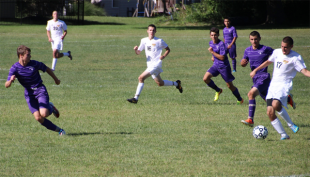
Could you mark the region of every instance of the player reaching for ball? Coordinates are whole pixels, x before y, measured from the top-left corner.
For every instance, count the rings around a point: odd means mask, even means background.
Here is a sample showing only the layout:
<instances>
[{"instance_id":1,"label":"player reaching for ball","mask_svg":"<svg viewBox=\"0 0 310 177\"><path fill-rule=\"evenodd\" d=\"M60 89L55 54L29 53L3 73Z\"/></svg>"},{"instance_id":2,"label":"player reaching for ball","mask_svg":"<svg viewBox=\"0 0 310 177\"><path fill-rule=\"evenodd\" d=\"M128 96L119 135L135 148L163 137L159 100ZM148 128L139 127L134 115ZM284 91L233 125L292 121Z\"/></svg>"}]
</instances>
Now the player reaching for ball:
<instances>
[{"instance_id":1,"label":"player reaching for ball","mask_svg":"<svg viewBox=\"0 0 310 177\"><path fill-rule=\"evenodd\" d=\"M59 135L64 135L65 131L54 124L46 118L52 113L58 118L59 117L59 113L55 106L49 100L49 96L45 86L44 87L43 82L39 73L39 70L46 72L52 77L57 85L59 85L60 81L55 75L52 70L43 63L34 60L30 60L31 56L31 50L27 47L22 45L17 48L17 54L19 61L12 65L9 72L7 80L4 87L9 88L16 78L17 78L20 84L25 88L24 95L27 102L29 108L35 119L48 129L59 133Z\"/></svg>"},{"instance_id":2,"label":"player reaching for ball","mask_svg":"<svg viewBox=\"0 0 310 177\"><path fill-rule=\"evenodd\" d=\"M310 78L310 71L307 70L303 59L300 54L292 50L293 46L293 39L288 36L284 37L281 43L281 49L275 49L273 53L269 58L269 59L253 70L250 75L253 79L258 72L258 71L266 67L272 63L274 63L273 76L269 86L268 91L266 98L267 106L267 114L270 120L272 125L275 129L281 136L281 140L291 139L290 138L285 131L281 123L275 114L276 112L286 121L288 125L294 133L298 133L299 127L293 123L289 116L287 112L283 107L287 107L287 98L292 88L293 84L292 80L296 75L297 72L300 72L306 76Z\"/></svg>"},{"instance_id":3,"label":"player reaching for ball","mask_svg":"<svg viewBox=\"0 0 310 177\"><path fill-rule=\"evenodd\" d=\"M160 77L160 73L163 72L162 67L162 60L165 59L170 52L170 48L168 46L165 42L165 41L159 38L155 37L156 30L156 26L152 24L150 24L147 29L148 37L141 39L140 46L135 46L134 49L136 54L138 55L142 52L141 51L145 50L145 52L147 60L147 69L138 77L139 83L137 87L136 92L134 97L130 99L127 99L128 102L133 103L137 103L140 95L144 86L144 80L151 76L158 85L159 86L175 86L179 91L181 94L183 91L183 89L181 85L181 81L180 80L174 81L164 80ZM164 54L162 55L161 56L162 50L162 48L166 50Z\"/></svg>"}]
</instances>

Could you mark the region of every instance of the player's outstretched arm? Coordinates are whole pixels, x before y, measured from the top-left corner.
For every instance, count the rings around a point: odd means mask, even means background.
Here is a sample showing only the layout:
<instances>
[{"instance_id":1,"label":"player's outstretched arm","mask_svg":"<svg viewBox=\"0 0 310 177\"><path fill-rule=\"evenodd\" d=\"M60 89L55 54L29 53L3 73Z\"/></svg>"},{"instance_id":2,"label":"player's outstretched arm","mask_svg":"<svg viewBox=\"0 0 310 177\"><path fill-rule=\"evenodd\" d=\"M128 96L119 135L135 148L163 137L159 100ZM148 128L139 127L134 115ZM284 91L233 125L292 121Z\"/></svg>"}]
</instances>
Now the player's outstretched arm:
<instances>
[{"instance_id":1,"label":"player's outstretched arm","mask_svg":"<svg viewBox=\"0 0 310 177\"><path fill-rule=\"evenodd\" d=\"M15 74L14 76L13 74L10 79L10 80L5 82L5 87L8 88L9 88L16 78Z\"/></svg>"},{"instance_id":2,"label":"player's outstretched arm","mask_svg":"<svg viewBox=\"0 0 310 177\"><path fill-rule=\"evenodd\" d=\"M136 54L138 55L142 52L138 50L138 46L135 46L134 49Z\"/></svg>"},{"instance_id":3,"label":"player's outstretched arm","mask_svg":"<svg viewBox=\"0 0 310 177\"><path fill-rule=\"evenodd\" d=\"M310 77L310 71L306 69L302 69L300 72L305 75L305 76Z\"/></svg>"},{"instance_id":4,"label":"player's outstretched arm","mask_svg":"<svg viewBox=\"0 0 310 177\"><path fill-rule=\"evenodd\" d=\"M251 78L253 78L258 70L262 69L268 66L272 63L274 63L268 60L266 61L260 65L260 66L253 70L250 74Z\"/></svg>"},{"instance_id":5,"label":"player's outstretched arm","mask_svg":"<svg viewBox=\"0 0 310 177\"><path fill-rule=\"evenodd\" d=\"M58 85L60 84L60 80L59 80L51 69L47 67L46 71L54 80L57 86Z\"/></svg>"},{"instance_id":6,"label":"player's outstretched arm","mask_svg":"<svg viewBox=\"0 0 310 177\"><path fill-rule=\"evenodd\" d=\"M167 57L167 56L170 52L170 48L168 47L164 48L166 49L165 53L159 58L162 60Z\"/></svg>"}]
</instances>

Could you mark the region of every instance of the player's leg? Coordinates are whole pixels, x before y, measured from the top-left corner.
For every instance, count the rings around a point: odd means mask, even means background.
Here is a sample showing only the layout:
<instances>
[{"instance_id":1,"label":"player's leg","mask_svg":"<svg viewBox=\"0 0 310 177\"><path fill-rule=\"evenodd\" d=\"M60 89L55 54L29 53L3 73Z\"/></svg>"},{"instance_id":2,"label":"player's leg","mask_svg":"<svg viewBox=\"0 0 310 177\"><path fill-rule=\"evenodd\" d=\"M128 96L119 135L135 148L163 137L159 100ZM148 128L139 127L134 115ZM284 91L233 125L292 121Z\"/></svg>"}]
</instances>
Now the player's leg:
<instances>
[{"instance_id":1,"label":"player's leg","mask_svg":"<svg viewBox=\"0 0 310 177\"><path fill-rule=\"evenodd\" d=\"M237 99L237 101L238 99L237 104L242 104L244 100L242 98L240 95L239 91L238 91L237 87L234 86L232 81L227 83L226 82L227 87L231 90L233 94Z\"/></svg>"},{"instance_id":2,"label":"player's leg","mask_svg":"<svg viewBox=\"0 0 310 177\"><path fill-rule=\"evenodd\" d=\"M275 114L276 111L280 111L282 108L281 102L279 100L273 99L268 99L267 97L267 114L270 120L272 125L277 132L281 135L281 140L290 139L290 138L285 131L281 123Z\"/></svg>"},{"instance_id":3,"label":"player's leg","mask_svg":"<svg viewBox=\"0 0 310 177\"><path fill-rule=\"evenodd\" d=\"M216 91L214 99L214 101L217 101L219 99L219 95L222 93L222 89L217 86L213 81L213 80L210 79L213 77L215 77L219 75L219 73L216 68L217 67L212 66L205 74L203 78L203 81L211 88Z\"/></svg>"},{"instance_id":4,"label":"player's leg","mask_svg":"<svg viewBox=\"0 0 310 177\"><path fill-rule=\"evenodd\" d=\"M233 44L229 50L229 55L232 60L233 72L233 73L237 71L236 68L237 63L236 59L237 55L236 48L236 44Z\"/></svg>"},{"instance_id":5,"label":"player's leg","mask_svg":"<svg viewBox=\"0 0 310 177\"><path fill-rule=\"evenodd\" d=\"M246 120L242 120L241 122L246 125L248 125L252 127L254 124L254 117L256 106L256 102L255 97L260 94L259 93L258 89L256 87L252 87L252 88L248 93L249 103L249 107L248 118Z\"/></svg>"},{"instance_id":6,"label":"player's leg","mask_svg":"<svg viewBox=\"0 0 310 177\"><path fill-rule=\"evenodd\" d=\"M161 76L160 75L159 73L158 75L154 77L154 81L159 85L157 86L175 86L179 91L181 94L183 91L183 89L181 85L181 81L180 80L174 81L166 80L162 80Z\"/></svg>"},{"instance_id":7,"label":"player's leg","mask_svg":"<svg viewBox=\"0 0 310 177\"><path fill-rule=\"evenodd\" d=\"M144 85L144 80L152 75L151 74L149 71L146 70L138 77L139 83L137 87L136 92L134 97L130 99L127 99L128 102L133 103L137 103L138 101L138 99L143 89Z\"/></svg>"}]
</instances>

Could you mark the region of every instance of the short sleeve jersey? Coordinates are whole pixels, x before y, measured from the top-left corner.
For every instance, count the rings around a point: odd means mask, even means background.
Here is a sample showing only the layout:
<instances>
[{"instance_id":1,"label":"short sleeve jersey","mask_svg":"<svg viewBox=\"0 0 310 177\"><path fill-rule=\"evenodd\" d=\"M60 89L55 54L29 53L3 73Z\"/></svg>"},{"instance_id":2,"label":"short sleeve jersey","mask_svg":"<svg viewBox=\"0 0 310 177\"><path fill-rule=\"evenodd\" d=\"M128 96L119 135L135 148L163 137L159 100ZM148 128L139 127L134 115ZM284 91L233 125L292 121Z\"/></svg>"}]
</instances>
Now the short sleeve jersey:
<instances>
[{"instance_id":1,"label":"short sleeve jersey","mask_svg":"<svg viewBox=\"0 0 310 177\"><path fill-rule=\"evenodd\" d=\"M306 68L306 66L303 59L300 54L292 50L290 52L287 56L282 53L282 49L275 49L273 53L269 59L269 61L274 62L274 66L272 82L284 82L288 83L292 82L292 80L296 75L296 73L301 71L301 70Z\"/></svg>"},{"instance_id":2,"label":"short sleeve jersey","mask_svg":"<svg viewBox=\"0 0 310 177\"><path fill-rule=\"evenodd\" d=\"M229 44L233 41L234 37L238 37L235 27L232 26L228 28L225 27L223 30L223 38L225 39L225 43L229 43Z\"/></svg>"},{"instance_id":3,"label":"short sleeve jersey","mask_svg":"<svg viewBox=\"0 0 310 177\"><path fill-rule=\"evenodd\" d=\"M8 82L13 74L14 74L22 86L26 89L29 89L34 88L41 85L43 82L39 73L39 70L42 70L44 72L46 71L47 67L45 64L34 60L30 60L30 62L26 65L28 66L23 66L18 62L17 62L11 66L7 80Z\"/></svg>"},{"instance_id":4,"label":"short sleeve jersey","mask_svg":"<svg viewBox=\"0 0 310 177\"><path fill-rule=\"evenodd\" d=\"M226 47L223 41L219 40L218 39L218 43L214 44L212 40L209 42L209 46L212 47L213 51L218 54L221 55L223 55L225 57L223 61L219 59L215 56L213 54L214 60L213 66L214 65L215 65L219 67L227 67L225 66L229 65L229 61L228 60Z\"/></svg>"},{"instance_id":5,"label":"short sleeve jersey","mask_svg":"<svg viewBox=\"0 0 310 177\"><path fill-rule=\"evenodd\" d=\"M250 62L250 67L252 71L263 63L268 60L269 56L271 56L273 52L273 49L270 47L262 45L260 45L257 49L253 49L253 47L251 46L245 49L245 50L244 54L243 59L245 59ZM265 73L268 73L268 67L262 69L258 71L257 71L256 75L261 75Z\"/></svg>"},{"instance_id":6,"label":"short sleeve jersey","mask_svg":"<svg viewBox=\"0 0 310 177\"><path fill-rule=\"evenodd\" d=\"M51 32L51 36L53 40L58 39L62 37L64 29L65 30L67 30L67 26L64 21L60 20L56 21L56 22L52 19L53 20L49 20L47 24L46 30Z\"/></svg>"},{"instance_id":7,"label":"short sleeve jersey","mask_svg":"<svg viewBox=\"0 0 310 177\"><path fill-rule=\"evenodd\" d=\"M160 58L162 52L162 48L163 49L169 46L165 43L165 41L159 38L155 37L152 39L151 40L147 37L142 39L141 40L140 45L138 48L139 51L141 51L145 50L146 57L147 61L147 65L149 66L153 65L152 66L156 65L161 61Z\"/></svg>"}]
</instances>

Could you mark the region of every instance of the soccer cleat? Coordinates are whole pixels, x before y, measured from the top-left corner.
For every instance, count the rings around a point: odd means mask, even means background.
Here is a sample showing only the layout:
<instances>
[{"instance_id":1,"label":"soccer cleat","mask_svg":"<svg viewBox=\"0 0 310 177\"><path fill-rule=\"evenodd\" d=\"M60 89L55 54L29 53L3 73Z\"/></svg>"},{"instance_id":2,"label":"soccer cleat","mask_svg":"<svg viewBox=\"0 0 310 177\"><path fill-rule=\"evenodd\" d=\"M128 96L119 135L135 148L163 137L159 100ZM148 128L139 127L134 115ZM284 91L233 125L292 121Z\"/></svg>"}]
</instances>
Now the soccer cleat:
<instances>
[{"instance_id":1,"label":"soccer cleat","mask_svg":"<svg viewBox=\"0 0 310 177\"><path fill-rule=\"evenodd\" d=\"M183 91L183 89L181 85L181 81L179 80L175 81L178 83L178 86L175 87L179 90L180 93L184 92Z\"/></svg>"},{"instance_id":2,"label":"soccer cleat","mask_svg":"<svg viewBox=\"0 0 310 177\"><path fill-rule=\"evenodd\" d=\"M251 127L255 126L254 125L254 123L252 119L249 118L245 120L241 120L242 123Z\"/></svg>"},{"instance_id":3,"label":"soccer cleat","mask_svg":"<svg viewBox=\"0 0 310 177\"><path fill-rule=\"evenodd\" d=\"M299 131L299 127L296 125L294 124L290 127L293 132L296 133Z\"/></svg>"},{"instance_id":4,"label":"soccer cleat","mask_svg":"<svg viewBox=\"0 0 310 177\"><path fill-rule=\"evenodd\" d=\"M217 101L219 99L219 95L222 93L222 89L220 87L220 91L215 93L214 101Z\"/></svg>"},{"instance_id":5,"label":"soccer cleat","mask_svg":"<svg viewBox=\"0 0 310 177\"><path fill-rule=\"evenodd\" d=\"M68 51L69 55L68 56L70 59L71 61L72 59L71 51Z\"/></svg>"},{"instance_id":6,"label":"soccer cleat","mask_svg":"<svg viewBox=\"0 0 310 177\"><path fill-rule=\"evenodd\" d=\"M291 138L289 136L285 134L286 135L282 135L280 140L287 140Z\"/></svg>"},{"instance_id":7,"label":"soccer cleat","mask_svg":"<svg viewBox=\"0 0 310 177\"><path fill-rule=\"evenodd\" d=\"M240 105L244 102L243 98L241 101L237 101L237 104Z\"/></svg>"},{"instance_id":8,"label":"soccer cleat","mask_svg":"<svg viewBox=\"0 0 310 177\"><path fill-rule=\"evenodd\" d=\"M62 136L66 134L66 133L62 128L59 132L59 136Z\"/></svg>"},{"instance_id":9,"label":"soccer cleat","mask_svg":"<svg viewBox=\"0 0 310 177\"><path fill-rule=\"evenodd\" d=\"M235 70L231 71L234 73L237 71Z\"/></svg>"},{"instance_id":10,"label":"soccer cleat","mask_svg":"<svg viewBox=\"0 0 310 177\"><path fill-rule=\"evenodd\" d=\"M290 94L288 95L289 99L288 104L292 106L290 107L293 107L293 109L296 109L296 105L294 101L293 100L293 94Z\"/></svg>"},{"instance_id":11,"label":"soccer cleat","mask_svg":"<svg viewBox=\"0 0 310 177\"><path fill-rule=\"evenodd\" d=\"M129 99L126 100L131 103L135 103L135 104L139 101L137 99L133 98Z\"/></svg>"},{"instance_id":12,"label":"soccer cleat","mask_svg":"<svg viewBox=\"0 0 310 177\"><path fill-rule=\"evenodd\" d=\"M54 106L52 102L49 102L50 105L53 109L53 115L57 118L59 118L60 114L56 107Z\"/></svg>"}]
</instances>

